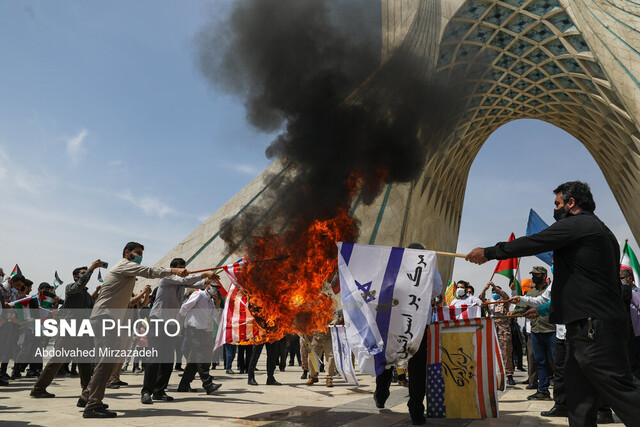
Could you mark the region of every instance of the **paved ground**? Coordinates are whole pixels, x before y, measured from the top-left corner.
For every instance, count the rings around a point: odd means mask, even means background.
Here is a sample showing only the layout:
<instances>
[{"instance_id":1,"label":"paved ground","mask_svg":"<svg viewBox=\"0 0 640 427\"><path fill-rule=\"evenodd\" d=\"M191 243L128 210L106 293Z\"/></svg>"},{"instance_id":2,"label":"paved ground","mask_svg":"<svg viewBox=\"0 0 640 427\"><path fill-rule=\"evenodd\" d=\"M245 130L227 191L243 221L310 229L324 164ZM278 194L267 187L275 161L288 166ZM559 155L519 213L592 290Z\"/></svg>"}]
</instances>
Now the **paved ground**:
<instances>
[{"instance_id":1,"label":"paved ground","mask_svg":"<svg viewBox=\"0 0 640 427\"><path fill-rule=\"evenodd\" d=\"M131 426L157 426L184 425L188 423L227 426L301 425L371 427L402 426L410 425L406 404L408 392L406 388L393 384L391 396L383 410L376 409L372 397L372 378L359 375L360 387L349 386L337 379L333 388L326 388L323 381L307 387L300 378L301 372L298 367L288 367L286 372L277 372L276 377L284 386L263 386L266 376L262 359L256 378L261 386L247 386L246 375L227 375L221 370L211 371L223 385L214 396L208 396L199 388L199 393L175 393L179 372L173 372L169 393L177 399L169 403L161 402L143 406L138 398L143 375L127 373L121 377L131 385L115 390L107 390L105 402L118 412L118 417L111 420L83 420L81 409L75 406L79 391L79 378L58 377L48 390L57 396L53 399L33 399L28 396L34 380L24 378L13 381L9 387L0 389L0 425L21 426L120 425ZM484 420L429 420L429 426L507 426L568 425L566 417L549 419L539 416L540 411L549 409L553 402L532 402L525 399L532 392L519 385L500 394L500 418ZM519 382L525 379L524 373L518 372L515 379ZM199 386L199 380L194 380L193 386Z\"/></svg>"}]
</instances>

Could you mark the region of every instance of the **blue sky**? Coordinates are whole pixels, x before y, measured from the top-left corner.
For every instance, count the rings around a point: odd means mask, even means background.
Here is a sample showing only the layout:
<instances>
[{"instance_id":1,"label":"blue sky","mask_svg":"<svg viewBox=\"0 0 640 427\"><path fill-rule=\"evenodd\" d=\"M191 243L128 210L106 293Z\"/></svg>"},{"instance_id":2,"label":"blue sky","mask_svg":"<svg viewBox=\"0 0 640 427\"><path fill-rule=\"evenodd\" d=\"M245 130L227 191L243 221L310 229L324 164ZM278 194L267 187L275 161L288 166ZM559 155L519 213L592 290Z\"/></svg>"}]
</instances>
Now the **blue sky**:
<instances>
[{"instance_id":1,"label":"blue sky","mask_svg":"<svg viewBox=\"0 0 640 427\"><path fill-rule=\"evenodd\" d=\"M126 241L135 240L145 243L145 264L153 264L269 164L263 152L273 136L255 132L246 122L243 106L236 100L211 89L197 70L193 37L210 15L223 16L229 2L123 1L99 2L6 0L0 3L0 51L3 57L0 84L0 191L2 195L0 265L8 273L17 262L25 274L36 282L51 281L56 269L65 282L71 279L71 269L100 257L115 264ZM538 121L522 120L502 127L490 138L473 164L466 195L458 252L464 252L478 245L488 245L507 238L510 232L523 234L529 208L534 207L546 221L551 221L552 189L563 180L582 179L591 183L598 206L597 212L622 241L632 235L597 165L579 142L555 127ZM454 278L466 278L475 283L486 281L494 264L478 268L457 260Z\"/></svg>"}]
</instances>

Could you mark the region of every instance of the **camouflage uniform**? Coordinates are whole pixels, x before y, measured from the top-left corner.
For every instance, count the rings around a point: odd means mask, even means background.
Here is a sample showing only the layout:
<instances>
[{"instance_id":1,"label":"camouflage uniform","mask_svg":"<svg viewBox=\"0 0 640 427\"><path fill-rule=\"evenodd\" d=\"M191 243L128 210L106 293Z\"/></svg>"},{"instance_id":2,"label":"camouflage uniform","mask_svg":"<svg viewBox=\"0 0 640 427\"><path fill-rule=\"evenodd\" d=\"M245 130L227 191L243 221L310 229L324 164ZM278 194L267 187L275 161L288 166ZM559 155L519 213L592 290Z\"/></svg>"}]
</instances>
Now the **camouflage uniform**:
<instances>
[{"instance_id":1,"label":"camouflage uniform","mask_svg":"<svg viewBox=\"0 0 640 427\"><path fill-rule=\"evenodd\" d=\"M494 322L501 352L505 369L506 376L513 375L514 371L513 356L512 357L513 348L510 324L512 320L503 318L501 319L495 319ZM503 316L509 312L510 303L507 302L502 304L494 304L490 306L491 316ZM501 300L508 300L509 298L508 294L502 290L498 290L498 293Z\"/></svg>"}]
</instances>

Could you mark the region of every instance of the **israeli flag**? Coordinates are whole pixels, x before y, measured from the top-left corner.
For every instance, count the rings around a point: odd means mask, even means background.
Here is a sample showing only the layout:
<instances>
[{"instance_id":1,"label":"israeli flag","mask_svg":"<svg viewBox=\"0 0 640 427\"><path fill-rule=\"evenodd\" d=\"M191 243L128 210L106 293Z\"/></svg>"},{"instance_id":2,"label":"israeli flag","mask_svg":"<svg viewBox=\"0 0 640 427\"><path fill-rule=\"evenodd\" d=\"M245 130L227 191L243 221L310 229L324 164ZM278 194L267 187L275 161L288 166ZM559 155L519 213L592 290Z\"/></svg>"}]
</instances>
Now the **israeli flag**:
<instances>
[{"instance_id":1,"label":"israeli flag","mask_svg":"<svg viewBox=\"0 0 640 427\"><path fill-rule=\"evenodd\" d=\"M346 336L345 326L339 325L330 325L329 327L331 332L332 344L335 364L338 371L341 375L346 383L358 386L359 384L352 361L352 351Z\"/></svg>"},{"instance_id":2,"label":"israeli flag","mask_svg":"<svg viewBox=\"0 0 640 427\"><path fill-rule=\"evenodd\" d=\"M361 372L374 376L380 375L385 369L394 366L403 369L407 368L408 361L417 351L429 320L433 285L436 269L436 253L431 251L338 242L338 261L343 309L347 338L356 356Z\"/></svg>"}]
</instances>

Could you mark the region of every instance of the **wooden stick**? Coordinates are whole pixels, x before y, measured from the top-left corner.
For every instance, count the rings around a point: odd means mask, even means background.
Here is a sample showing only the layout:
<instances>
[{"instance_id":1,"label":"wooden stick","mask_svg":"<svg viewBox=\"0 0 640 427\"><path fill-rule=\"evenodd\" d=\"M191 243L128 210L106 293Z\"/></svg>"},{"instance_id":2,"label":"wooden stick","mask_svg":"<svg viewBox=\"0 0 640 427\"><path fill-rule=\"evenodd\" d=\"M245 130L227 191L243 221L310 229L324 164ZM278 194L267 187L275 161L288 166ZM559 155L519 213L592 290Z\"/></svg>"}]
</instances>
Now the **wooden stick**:
<instances>
[{"instance_id":1,"label":"wooden stick","mask_svg":"<svg viewBox=\"0 0 640 427\"><path fill-rule=\"evenodd\" d=\"M284 255L270 258L251 261L248 261L254 263L272 261L286 259L290 257L290 255ZM189 271L189 274L202 273L200 272L212 271L222 269L225 267L223 266L218 266L220 267L216 267L198 270L193 271Z\"/></svg>"},{"instance_id":2,"label":"wooden stick","mask_svg":"<svg viewBox=\"0 0 640 427\"><path fill-rule=\"evenodd\" d=\"M466 254L454 253L449 252L435 251L436 255L447 256L451 257L466 258Z\"/></svg>"},{"instance_id":3,"label":"wooden stick","mask_svg":"<svg viewBox=\"0 0 640 427\"><path fill-rule=\"evenodd\" d=\"M515 314L513 315L503 315L490 317L494 319L505 318L515 318L522 317L525 315L523 314L519 315Z\"/></svg>"},{"instance_id":4,"label":"wooden stick","mask_svg":"<svg viewBox=\"0 0 640 427\"><path fill-rule=\"evenodd\" d=\"M193 274L216 270L223 269L222 265L221 267L217 267L204 269L192 271L188 271L189 274Z\"/></svg>"},{"instance_id":5,"label":"wooden stick","mask_svg":"<svg viewBox=\"0 0 640 427\"><path fill-rule=\"evenodd\" d=\"M498 301L491 301L482 303L481 305L486 305L497 304L509 302L511 300L502 300Z\"/></svg>"}]
</instances>

